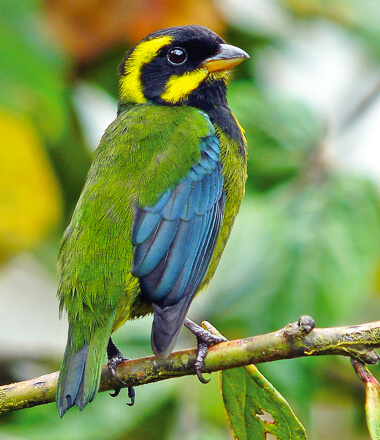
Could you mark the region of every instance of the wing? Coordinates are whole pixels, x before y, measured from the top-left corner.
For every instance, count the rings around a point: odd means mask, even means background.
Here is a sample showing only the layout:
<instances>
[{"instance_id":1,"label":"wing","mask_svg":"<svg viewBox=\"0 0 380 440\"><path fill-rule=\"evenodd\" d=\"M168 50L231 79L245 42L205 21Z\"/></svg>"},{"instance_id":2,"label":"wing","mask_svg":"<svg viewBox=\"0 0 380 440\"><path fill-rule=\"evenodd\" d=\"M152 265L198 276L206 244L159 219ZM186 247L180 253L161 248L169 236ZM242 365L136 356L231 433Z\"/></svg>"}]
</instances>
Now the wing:
<instances>
[{"instance_id":1,"label":"wing","mask_svg":"<svg viewBox=\"0 0 380 440\"><path fill-rule=\"evenodd\" d=\"M187 176L175 187L166 191L152 207L138 207L135 212L132 234L132 242L135 247L132 274L139 278L141 290L147 299L152 302L155 310L152 332L152 346L155 353L165 357L170 353L182 326L192 299L204 278L211 260L224 215L225 196L223 192L223 179L220 158L219 141L214 134L203 139L200 146L201 154L200 161L193 165Z\"/></svg>"}]
</instances>

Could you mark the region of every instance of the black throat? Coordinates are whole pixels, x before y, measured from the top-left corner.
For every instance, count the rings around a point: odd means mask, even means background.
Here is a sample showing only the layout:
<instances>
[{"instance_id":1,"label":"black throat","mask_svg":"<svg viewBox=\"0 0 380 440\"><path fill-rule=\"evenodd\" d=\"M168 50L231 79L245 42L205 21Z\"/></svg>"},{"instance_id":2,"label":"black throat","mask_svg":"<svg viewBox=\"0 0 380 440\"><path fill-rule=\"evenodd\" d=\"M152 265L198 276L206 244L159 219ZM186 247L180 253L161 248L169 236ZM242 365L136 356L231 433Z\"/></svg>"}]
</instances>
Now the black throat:
<instances>
[{"instance_id":1,"label":"black throat","mask_svg":"<svg viewBox=\"0 0 380 440\"><path fill-rule=\"evenodd\" d=\"M226 105L215 106L211 108L207 109L201 109L206 112L210 119L212 123L220 127L222 131L230 137L239 144L241 153L244 158L246 154L245 147L245 141L241 129L237 123L226 101Z\"/></svg>"}]
</instances>

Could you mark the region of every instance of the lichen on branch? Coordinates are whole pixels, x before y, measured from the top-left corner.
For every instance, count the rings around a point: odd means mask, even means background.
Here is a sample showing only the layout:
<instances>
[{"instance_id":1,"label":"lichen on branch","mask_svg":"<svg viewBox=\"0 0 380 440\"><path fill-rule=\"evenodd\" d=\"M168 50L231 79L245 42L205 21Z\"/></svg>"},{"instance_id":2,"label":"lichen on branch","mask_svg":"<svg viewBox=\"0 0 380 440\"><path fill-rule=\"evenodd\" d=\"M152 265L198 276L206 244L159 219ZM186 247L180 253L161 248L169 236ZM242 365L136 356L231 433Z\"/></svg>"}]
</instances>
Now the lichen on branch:
<instances>
[{"instance_id":1,"label":"lichen on branch","mask_svg":"<svg viewBox=\"0 0 380 440\"><path fill-rule=\"evenodd\" d=\"M380 347L380 321L352 326L328 328L314 328L314 321L309 316L303 316L297 322L290 324L275 332L243 339L224 342L209 348L205 361L204 373L208 373L247 365L308 356L333 355L342 355L356 359L368 364L377 364L380 358L375 350ZM136 386L158 381L195 374L194 364L196 353L195 348L172 353L167 359L161 359L151 356L120 363L117 368L117 376L125 383L125 387ZM0 387L0 414L53 402L55 398L56 388L59 372L54 372L37 378ZM109 391L119 387L118 383L109 371L107 366L103 366L99 391ZM204 326L212 333L217 333L209 323L204 322Z\"/></svg>"}]
</instances>

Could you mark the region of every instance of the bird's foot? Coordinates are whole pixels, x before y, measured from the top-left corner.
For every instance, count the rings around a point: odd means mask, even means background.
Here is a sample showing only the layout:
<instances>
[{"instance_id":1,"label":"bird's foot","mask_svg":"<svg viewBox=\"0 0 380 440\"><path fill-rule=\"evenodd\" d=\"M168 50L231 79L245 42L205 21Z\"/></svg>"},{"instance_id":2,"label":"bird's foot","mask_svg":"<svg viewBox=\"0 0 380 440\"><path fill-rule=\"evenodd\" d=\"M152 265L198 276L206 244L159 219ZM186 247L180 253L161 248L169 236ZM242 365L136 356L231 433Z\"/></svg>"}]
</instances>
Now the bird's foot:
<instances>
[{"instance_id":1,"label":"bird's foot","mask_svg":"<svg viewBox=\"0 0 380 440\"><path fill-rule=\"evenodd\" d=\"M205 379L202 373L204 366L204 360L207 354L209 347L228 340L222 336L214 335L210 331L206 330L197 324L190 320L187 317L184 323L185 327L189 329L197 338L197 352L195 362L194 364L197 377L204 384L208 383L211 379Z\"/></svg>"},{"instance_id":2,"label":"bird's foot","mask_svg":"<svg viewBox=\"0 0 380 440\"><path fill-rule=\"evenodd\" d=\"M109 393L113 397L117 397L119 394L121 389L125 387L125 383L117 376L116 369L120 362L125 362L131 359L124 357L120 350L116 346L113 342L111 338L110 338L108 343L107 350L108 364L107 364L110 371L115 379L115 380L121 385L115 388L114 393ZM133 406L135 401L135 391L133 387L128 387L128 397L130 398L130 402L126 404L129 406Z\"/></svg>"}]
</instances>

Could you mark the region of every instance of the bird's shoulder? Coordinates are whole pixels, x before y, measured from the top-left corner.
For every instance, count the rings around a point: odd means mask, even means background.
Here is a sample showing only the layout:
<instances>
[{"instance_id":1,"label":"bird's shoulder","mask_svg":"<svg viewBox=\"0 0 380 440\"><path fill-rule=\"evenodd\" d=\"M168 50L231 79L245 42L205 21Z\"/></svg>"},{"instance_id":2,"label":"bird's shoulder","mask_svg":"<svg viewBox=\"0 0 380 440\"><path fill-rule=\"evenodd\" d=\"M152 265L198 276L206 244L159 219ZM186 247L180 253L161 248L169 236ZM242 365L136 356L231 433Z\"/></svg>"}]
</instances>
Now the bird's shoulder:
<instances>
[{"instance_id":1,"label":"bird's shoulder","mask_svg":"<svg viewBox=\"0 0 380 440\"><path fill-rule=\"evenodd\" d=\"M214 127L206 113L193 107L183 106L137 105L122 110L117 118L106 131L99 146L95 159L93 172L98 176L99 171L103 173L110 173L110 168L120 177L121 173L129 178L127 183L138 197L137 203L141 205L148 205L154 202L160 194L177 185L190 171L192 166L200 160L202 147L205 139L216 137ZM113 167L104 167L108 163Z\"/></svg>"}]
</instances>

